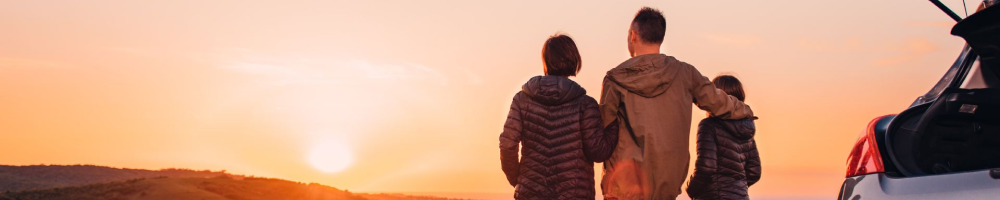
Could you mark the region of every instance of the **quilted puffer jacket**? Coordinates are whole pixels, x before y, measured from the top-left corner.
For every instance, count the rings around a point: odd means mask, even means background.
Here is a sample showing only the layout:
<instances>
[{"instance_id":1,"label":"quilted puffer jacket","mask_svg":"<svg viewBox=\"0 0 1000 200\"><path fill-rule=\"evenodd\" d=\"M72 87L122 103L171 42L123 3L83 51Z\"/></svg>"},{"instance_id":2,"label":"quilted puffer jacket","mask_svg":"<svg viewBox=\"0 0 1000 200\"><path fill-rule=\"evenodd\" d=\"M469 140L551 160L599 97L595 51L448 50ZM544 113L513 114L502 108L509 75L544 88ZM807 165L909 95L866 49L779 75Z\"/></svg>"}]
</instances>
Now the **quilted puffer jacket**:
<instances>
[{"instance_id":1,"label":"quilted puffer jacket","mask_svg":"<svg viewBox=\"0 0 1000 200\"><path fill-rule=\"evenodd\" d=\"M586 94L583 88L568 78L556 76L538 76L530 79L514 97L503 131L499 138L502 169L511 185L515 187L514 199L595 199L594 162L602 162L609 158L618 140L618 121L613 121L605 127L602 123L601 115L597 102ZM519 144L524 144L520 151L520 160L518 154Z\"/></svg>"},{"instance_id":2,"label":"quilted puffer jacket","mask_svg":"<svg viewBox=\"0 0 1000 200\"><path fill-rule=\"evenodd\" d=\"M700 121L697 136L697 158L695 162L695 169L689 182L687 190L690 197L698 200L709 199L742 200L749 199L748 188L759 180L761 176L760 160L755 141L753 137L755 133L755 126L753 120L749 119L739 120L724 120L717 118L708 118Z\"/></svg>"}]
</instances>

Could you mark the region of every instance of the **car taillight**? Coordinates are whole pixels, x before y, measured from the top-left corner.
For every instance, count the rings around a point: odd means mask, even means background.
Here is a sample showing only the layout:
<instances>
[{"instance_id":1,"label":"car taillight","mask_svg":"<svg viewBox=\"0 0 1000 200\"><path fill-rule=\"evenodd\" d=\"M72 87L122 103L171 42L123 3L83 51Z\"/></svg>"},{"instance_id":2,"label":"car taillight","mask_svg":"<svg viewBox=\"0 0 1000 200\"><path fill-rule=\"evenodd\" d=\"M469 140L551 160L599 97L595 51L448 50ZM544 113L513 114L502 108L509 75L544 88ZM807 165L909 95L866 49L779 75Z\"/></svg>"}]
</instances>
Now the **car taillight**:
<instances>
[{"instance_id":1,"label":"car taillight","mask_svg":"<svg viewBox=\"0 0 1000 200\"><path fill-rule=\"evenodd\" d=\"M847 161L848 166L846 176L847 177L884 172L884 167L881 154L876 141L876 127L879 121L893 115L886 115L873 119L859 137L850 154Z\"/></svg>"}]
</instances>

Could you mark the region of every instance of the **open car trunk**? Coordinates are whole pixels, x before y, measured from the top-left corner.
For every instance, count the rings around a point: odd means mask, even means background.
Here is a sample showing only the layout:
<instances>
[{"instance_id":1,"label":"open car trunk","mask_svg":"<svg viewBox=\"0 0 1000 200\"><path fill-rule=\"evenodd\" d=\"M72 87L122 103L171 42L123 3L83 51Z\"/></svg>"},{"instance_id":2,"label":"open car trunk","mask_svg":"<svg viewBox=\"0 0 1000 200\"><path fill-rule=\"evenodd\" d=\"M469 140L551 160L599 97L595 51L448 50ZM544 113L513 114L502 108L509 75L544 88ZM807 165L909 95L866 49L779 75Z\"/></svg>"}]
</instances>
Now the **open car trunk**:
<instances>
[{"instance_id":1,"label":"open car trunk","mask_svg":"<svg viewBox=\"0 0 1000 200\"><path fill-rule=\"evenodd\" d=\"M1000 89L994 88L962 89L947 90L934 102L911 108L894 119L887 134L886 141L892 162L902 176L913 176L939 174L1000 168Z\"/></svg>"},{"instance_id":2,"label":"open car trunk","mask_svg":"<svg viewBox=\"0 0 1000 200\"><path fill-rule=\"evenodd\" d=\"M991 6L961 21L953 28L952 33L966 39L968 46L955 64L931 92L917 100L910 108L896 116L889 125L883 142L888 153L883 159L892 161L886 162L887 174L899 176L917 176L972 171L1000 168L1000 57L1000 6Z\"/></svg>"}]
</instances>

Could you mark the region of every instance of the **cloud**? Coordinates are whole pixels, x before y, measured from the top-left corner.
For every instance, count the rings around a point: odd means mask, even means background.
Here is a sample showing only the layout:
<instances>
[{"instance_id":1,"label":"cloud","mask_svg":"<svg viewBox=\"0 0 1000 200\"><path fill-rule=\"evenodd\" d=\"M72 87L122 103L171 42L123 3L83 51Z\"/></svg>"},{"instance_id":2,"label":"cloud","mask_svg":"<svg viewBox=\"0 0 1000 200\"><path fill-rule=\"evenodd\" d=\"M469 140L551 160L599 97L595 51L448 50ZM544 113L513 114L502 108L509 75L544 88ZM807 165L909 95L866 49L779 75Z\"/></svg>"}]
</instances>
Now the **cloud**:
<instances>
[{"instance_id":1,"label":"cloud","mask_svg":"<svg viewBox=\"0 0 1000 200\"><path fill-rule=\"evenodd\" d=\"M752 35L728 34L709 33L701 35L701 37L711 42L723 45L728 46L743 48L747 48L756 46L762 43L763 40L760 37Z\"/></svg>"},{"instance_id":2,"label":"cloud","mask_svg":"<svg viewBox=\"0 0 1000 200\"><path fill-rule=\"evenodd\" d=\"M355 59L337 64L334 67L343 67L355 69L364 73L365 77L372 79L396 81L415 80L432 80L442 85L447 85L449 79L435 69L422 65L410 63L396 64L374 63L364 60Z\"/></svg>"},{"instance_id":3,"label":"cloud","mask_svg":"<svg viewBox=\"0 0 1000 200\"><path fill-rule=\"evenodd\" d=\"M926 38L913 38L907 40L901 45L893 47L892 50L900 53L900 55L888 57L876 60L873 63L874 66L881 67L894 66L901 65L925 56L933 52L939 48L933 44Z\"/></svg>"},{"instance_id":4,"label":"cloud","mask_svg":"<svg viewBox=\"0 0 1000 200\"><path fill-rule=\"evenodd\" d=\"M289 56L245 55L238 58L223 58L222 69L240 73L258 76L261 80L274 84L284 85L295 84L374 84L408 82L426 82L446 86L449 82L449 77L435 68L413 63L382 63L359 59L329 59L317 57Z\"/></svg>"},{"instance_id":5,"label":"cloud","mask_svg":"<svg viewBox=\"0 0 1000 200\"><path fill-rule=\"evenodd\" d=\"M798 49L813 51L838 51L842 52L847 51L856 51L865 50L865 43L861 39L853 38L849 38L843 39L837 38L839 39L802 39L798 40L796 44Z\"/></svg>"},{"instance_id":6,"label":"cloud","mask_svg":"<svg viewBox=\"0 0 1000 200\"><path fill-rule=\"evenodd\" d=\"M5 57L0 57L0 68L59 68L74 67L74 65L70 63L55 61L48 60L30 59L23 58Z\"/></svg>"},{"instance_id":7,"label":"cloud","mask_svg":"<svg viewBox=\"0 0 1000 200\"><path fill-rule=\"evenodd\" d=\"M842 55L851 56L861 62L866 62L870 66L881 67L896 66L906 64L912 61L926 56L938 50L939 46L935 45L929 38L919 37L914 38L892 38L888 40L882 40L876 41L853 38L806 39L800 39L796 44L798 49L807 51L811 51L834 55Z\"/></svg>"},{"instance_id":8,"label":"cloud","mask_svg":"<svg viewBox=\"0 0 1000 200\"><path fill-rule=\"evenodd\" d=\"M295 70L289 67L269 64L242 62L223 66L223 68L249 74L264 75L279 77L300 78L306 76L312 76L312 75L303 73L303 71Z\"/></svg>"}]
</instances>

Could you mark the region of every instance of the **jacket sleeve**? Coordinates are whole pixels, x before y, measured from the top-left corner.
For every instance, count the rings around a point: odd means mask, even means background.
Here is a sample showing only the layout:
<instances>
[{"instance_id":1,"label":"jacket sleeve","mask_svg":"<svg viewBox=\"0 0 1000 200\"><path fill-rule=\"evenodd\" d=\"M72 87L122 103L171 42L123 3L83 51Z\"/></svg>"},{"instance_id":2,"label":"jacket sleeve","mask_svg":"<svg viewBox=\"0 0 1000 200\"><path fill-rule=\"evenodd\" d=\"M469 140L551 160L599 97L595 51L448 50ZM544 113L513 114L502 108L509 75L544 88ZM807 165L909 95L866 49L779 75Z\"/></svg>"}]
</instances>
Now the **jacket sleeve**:
<instances>
[{"instance_id":1,"label":"jacket sleeve","mask_svg":"<svg viewBox=\"0 0 1000 200\"><path fill-rule=\"evenodd\" d=\"M618 107L621 100L621 94L614 89L615 83L606 76L602 84L602 89L600 103L600 112L603 123L606 126L610 125L613 121L617 121L618 117Z\"/></svg>"},{"instance_id":2,"label":"jacket sleeve","mask_svg":"<svg viewBox=\"0 0 1000 200\"><path fill-rule=\"evenodd\" d=\"M518 155L519 151L519 147L521 140L521 135L523 132L521 112L520 107L518 104L518 97L516 94L505 123L503 131L500 135L499 142L501 166L504 173L511 186L516 186L519 173L519 159Z\"/></svg>"},{"instance_id":3,"label":"jacket sleeve","mask_svg":"<svg viewBox=\"0 0 1000 200\"><path fill-rule=\"evenodd\" d=\"M755 140L751 139L750 142L750 148L747 157L747 161L744 167L745 173L747 177L747 181L748 186L751 186L760 180L762 171L760 159Z\"/></svg>"},{"instance_id":4,"label":"jacket sleeve","mask_svg":"<svg viewBox=\"0 0 1000 200\"><path fill-rule=\"evenodd\" d=\"M592 162L605 162L611 155L618 142L618 121L615 120L605 127L602 122L601 111L596 101L588 97L587 100L583 105L583 109L581 119L583 135L584 152L588 160Z\"/></svg>"},{"instance_id":5,"label":"jacket sleeve","mask_svg":"<svg viewBox=\"0 0 1000 200\"><path fill-rule=\"evenodd\" d=\"M753 117L753 113L749 106L735 97L729 95L720 89L716 88L712 82L708 78L704 76L695 68L689 65L691 79L692 83L690 91L700 109L707 111L713 115L725 119L744 119Z\"/></svg>"},{"instance_id":6,"label":"jacket sleeve","mask_svg":"<svg viewBox=\"0 0 1000 200\"><path fill-rule=\"evenodd\" d=\"M709 124L703 121L699 125L698 129L696 146L697 150L697 157L695 163L695 167L690 179L687 190L688 194L692 196L703 194L709 185L713 184L712 174L715 174L717 170L717 152L716 129Z\"/></svg>"}]
</instances>

